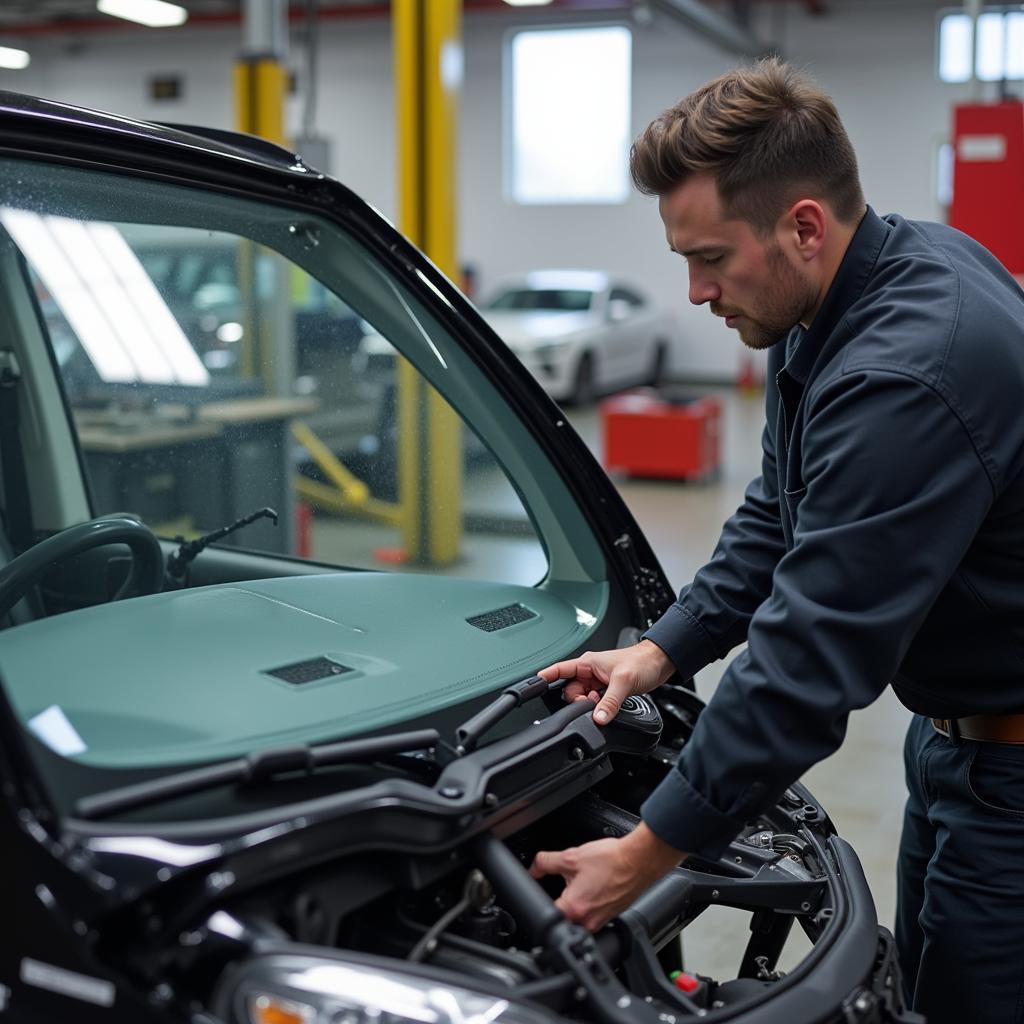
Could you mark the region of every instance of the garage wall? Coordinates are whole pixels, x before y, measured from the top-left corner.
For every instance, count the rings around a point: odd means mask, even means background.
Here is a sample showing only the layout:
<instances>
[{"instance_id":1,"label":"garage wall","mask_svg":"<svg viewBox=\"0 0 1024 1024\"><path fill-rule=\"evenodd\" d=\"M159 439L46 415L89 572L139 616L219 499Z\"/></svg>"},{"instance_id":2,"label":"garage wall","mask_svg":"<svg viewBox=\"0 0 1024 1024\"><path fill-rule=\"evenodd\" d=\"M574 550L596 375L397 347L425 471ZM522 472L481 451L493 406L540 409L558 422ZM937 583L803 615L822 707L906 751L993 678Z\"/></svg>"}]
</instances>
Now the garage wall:
<instances>
[{"instance_id":1,"label":"garage wall","mask_svg":"<svg viewBox=\"0 0 1024 1024\"><path fill-rule=\"evenodd\" d=\"M621 206L517 207L503 200L501 63L504 43L510 28L529 23L552 24L550 15L472 14L465 19L466 78L462 104L459 173L461 259L477 266L482 292L502 277L540 266L597 266L630 276L677 314L680 329L672 369L691 379L732 379L742 352L735 335L707 313L687 304L685 264L667 251L654 200L634 195ZM812 18L802 4L775 2L758 7L754 26L761 38L772 40L788 57L810 71L835 98L859 154L866 195L876 210L932 219L942 216L934 197L935 150L947 133L951 106L962 92L938 83L934 74L934 0L828 0L829 16ZM56 36L31 39L33 62L26 72L0 72L0 86L148 119L233 126L231 68L238 46L238 28L177 30L160 35L127 29L69 39ZM332 171L393 220L395 214L393 96L389 26L386 22L345 19L321 23L321 76L317 127L332 143ZM663 14L646 27L634 24L633 133L672 101L733 64L733 59L692 36ZM183 74L186 92L182 100L159 103L146 99L146 80L159 71ZM290 102L289 121L295 130L301 121L297 101ZM301 68L302 52L297 45L291 63Z\"/></svg>"}]
</instances>

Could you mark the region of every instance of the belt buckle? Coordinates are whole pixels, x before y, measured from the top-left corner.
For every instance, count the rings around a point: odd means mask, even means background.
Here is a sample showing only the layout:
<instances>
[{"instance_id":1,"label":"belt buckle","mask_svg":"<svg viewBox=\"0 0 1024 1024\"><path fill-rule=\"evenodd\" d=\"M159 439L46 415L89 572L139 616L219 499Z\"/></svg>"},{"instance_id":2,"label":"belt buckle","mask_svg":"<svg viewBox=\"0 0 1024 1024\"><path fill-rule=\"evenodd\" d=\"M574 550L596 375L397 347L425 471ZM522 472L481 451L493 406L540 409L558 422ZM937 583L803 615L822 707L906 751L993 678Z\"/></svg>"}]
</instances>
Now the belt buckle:
<instances>
[{"instance_id":1,"label":"belt buckle","mask_svg":"<svg viewBox=\"0 0 1024 1024\"><path fill-rule=\"evenodd\" d=\"M942 720L945 725L946 731L950 744L955 747L960 746L962 738L958 718L948 718Z\"/></svg>"}]
</instances>

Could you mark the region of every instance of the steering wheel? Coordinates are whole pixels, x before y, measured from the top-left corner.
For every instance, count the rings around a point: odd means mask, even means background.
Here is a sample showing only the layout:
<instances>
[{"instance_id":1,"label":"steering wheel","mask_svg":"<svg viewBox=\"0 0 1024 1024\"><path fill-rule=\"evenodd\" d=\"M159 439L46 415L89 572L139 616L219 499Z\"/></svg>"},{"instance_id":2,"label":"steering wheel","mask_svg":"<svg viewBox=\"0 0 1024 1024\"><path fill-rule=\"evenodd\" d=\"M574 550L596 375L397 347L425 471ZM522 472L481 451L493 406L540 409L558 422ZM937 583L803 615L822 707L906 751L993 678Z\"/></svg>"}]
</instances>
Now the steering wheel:
<instances>
[{"instance_id":1,"label":"steering wheel","mask_svg":"<svg viewBox=\"0 0 1024 1024\"><path fill-rule=\"evenodd\" d=\"M112 600L155 593L161 589L164 575L164 557L157 538L146 525L124 514L95 519L72 526L36 544L15 558L0 570L0 620L4 617L22 597L56 565L93 548L116 543L128 545L132 556L132 565L129 575Z\"/></svg>"}]
</instances>

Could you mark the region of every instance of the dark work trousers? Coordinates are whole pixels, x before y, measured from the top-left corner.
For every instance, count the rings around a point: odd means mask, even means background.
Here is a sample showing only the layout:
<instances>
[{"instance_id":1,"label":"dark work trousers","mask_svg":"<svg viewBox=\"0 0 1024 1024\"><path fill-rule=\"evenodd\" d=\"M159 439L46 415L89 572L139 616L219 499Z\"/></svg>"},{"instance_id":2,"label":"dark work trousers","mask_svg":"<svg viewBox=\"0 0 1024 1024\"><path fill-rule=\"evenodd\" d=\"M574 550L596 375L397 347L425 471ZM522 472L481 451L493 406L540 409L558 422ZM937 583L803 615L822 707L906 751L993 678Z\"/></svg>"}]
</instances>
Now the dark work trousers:
<instances>
[{"instance_id":1,"label":"dark work trousers","mask_svg":"<svg viewBox=\"0 0 1024 1024\"><path fill-rule=\"evenodd\" d=\"M906 779L909 791L899 855L896 935L908 1004L934 1024L1022 1024L1024 1020L1024 746L962 740L958 746L934 729L929 719L915 715L905 746Z\"/></svg>"}]
</instances>

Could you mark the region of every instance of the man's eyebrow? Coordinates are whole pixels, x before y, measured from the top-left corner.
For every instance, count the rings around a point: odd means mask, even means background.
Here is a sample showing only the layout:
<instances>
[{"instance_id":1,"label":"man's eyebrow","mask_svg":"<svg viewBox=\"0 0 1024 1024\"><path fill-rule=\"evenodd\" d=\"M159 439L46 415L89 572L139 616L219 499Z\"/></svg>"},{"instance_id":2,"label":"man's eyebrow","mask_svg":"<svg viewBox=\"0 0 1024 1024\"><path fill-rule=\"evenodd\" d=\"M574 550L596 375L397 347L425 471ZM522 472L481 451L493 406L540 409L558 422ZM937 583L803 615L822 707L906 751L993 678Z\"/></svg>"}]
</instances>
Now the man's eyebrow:
<instances>
[{"instance_id":1,"label":"man's eyebrow","mask_svg":"<svg viewBox=\"0 0 1024 1024\"><path fill-rule=\"evenodd\" d=\"M707 245L698 246L679 252L679 254L685 257L696 256L702 255L711 252L717 252L722 251L723 247L722 245L709 244ZM671 251L678 252L677 250L670 246Z\"/></svg>"}]
</instances>

